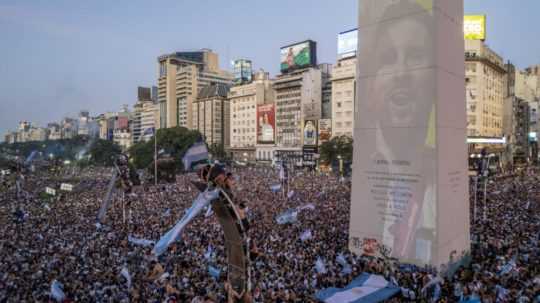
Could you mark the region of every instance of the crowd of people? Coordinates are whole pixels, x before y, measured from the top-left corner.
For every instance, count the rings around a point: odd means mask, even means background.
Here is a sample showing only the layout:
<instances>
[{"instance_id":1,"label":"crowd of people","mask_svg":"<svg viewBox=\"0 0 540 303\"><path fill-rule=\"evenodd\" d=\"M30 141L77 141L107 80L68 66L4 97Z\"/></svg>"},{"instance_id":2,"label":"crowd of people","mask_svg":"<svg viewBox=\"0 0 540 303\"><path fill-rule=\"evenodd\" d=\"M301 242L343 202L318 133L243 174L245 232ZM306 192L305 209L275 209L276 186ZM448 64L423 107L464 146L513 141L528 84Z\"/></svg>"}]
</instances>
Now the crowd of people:
<instances>
[{"instance_id":1,"label":"crowd of people","mask_svg":"<svg viewBox=\"0 0 540 303\"><path fill-rule=\"evenodd\" d=\"M111 169L86 167L78 176L72 192L59 192L53 197L42 194L46 187L55 187L47 170L38 170L25 178L23 189L27 194L18 198L14 186L5 185L0 194L0 302L46 302L55 298L51 285L59 286L67 302L227 302L226 287L227 268L222 229L214 215L201 214L186 228L181 237L163 254L156 258L152 253L152 245L179 220L199 192L190 182L198 178L193 174L178 175L175 183L136 185L128 196L117 191L102 225L96 223L96 216L111 177ZM234 178L234 200L243 204L249 225L249 236L258 255L252 262L252 302L316 302L315 292L330 287L344 287L363 272L382 275L402 290L389 302L540 302L540 190L539 175L531 172L491 179L487 185L487 203L480 197L471 208L475 213L471 227L471 262L458 269L450 276L444 276L433 269L405 266L390 258L353 255L348 249L350 183L329 175L305 172L291 172L289 183L290 194L271 190L271 186L280 182L278 172L268 167L260 168L230 168ZM286 224L276 224L276 217L288 210L306 205L311 206L298 213L296 221Z\"/></svg>"}]
</instances>

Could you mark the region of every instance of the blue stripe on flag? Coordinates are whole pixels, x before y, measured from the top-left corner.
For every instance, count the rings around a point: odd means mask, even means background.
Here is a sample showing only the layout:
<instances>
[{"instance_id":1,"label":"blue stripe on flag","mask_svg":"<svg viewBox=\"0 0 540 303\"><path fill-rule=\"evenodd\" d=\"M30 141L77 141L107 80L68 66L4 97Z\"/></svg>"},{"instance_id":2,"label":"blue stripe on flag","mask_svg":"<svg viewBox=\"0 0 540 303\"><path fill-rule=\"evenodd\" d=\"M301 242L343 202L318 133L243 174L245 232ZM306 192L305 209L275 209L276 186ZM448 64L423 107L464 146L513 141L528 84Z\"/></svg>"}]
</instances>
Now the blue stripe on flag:
<instances>
[{"instance_id":1,"label":"blue stripe on flag","mask_svg":"<svg viewBox=\"0 0 540 303\"><path fill-rule=\"evenodd\" d=\"M205 163L208 161L208 151L205 142L197 142L189 148L186 152L182 160L184 166L184 170L193 170L195 165Z\"/></svg>"},{"instance_id":2,"label":"blue stripe on flag","mask_svg":"<svg viewBox=\"0 0 540 303\"><path fill-rule=\"evenodd\" d=\"M216 189L212 191L206 190L198 195L193 204L183 217L179 220L175 226L160 238L160 239L154 247L153 252L157 257L166 251L169 245L178 240L183 230L187 225L190 222L194 219L197 214L201 212L202 209L210 204L212 200L217 199L220 190Z\"/></svg>"},{"instance_id":3,"label":"blue stripe on flag","mask_svg":"<svg viewBox=\"0 0 540 303\"><path fill-rule=\"evenodd\" d=\"M340 303L344 302L353 303L374 303L383 301L389 299L400 291L399 287L392 284L385 280L382 276L363 273L348 285L344 288L330 288L324 289L316 293L316 298L321 301L327 303Z\"/></svg>"}]
</instances>

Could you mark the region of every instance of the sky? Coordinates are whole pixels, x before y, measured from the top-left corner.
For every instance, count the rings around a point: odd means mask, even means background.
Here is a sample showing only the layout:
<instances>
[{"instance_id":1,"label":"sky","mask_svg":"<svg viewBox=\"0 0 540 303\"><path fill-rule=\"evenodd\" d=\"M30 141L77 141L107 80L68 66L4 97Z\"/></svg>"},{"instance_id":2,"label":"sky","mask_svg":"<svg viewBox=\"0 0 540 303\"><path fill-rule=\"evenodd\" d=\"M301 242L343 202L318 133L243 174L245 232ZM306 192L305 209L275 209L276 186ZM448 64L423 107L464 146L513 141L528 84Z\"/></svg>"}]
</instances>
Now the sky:
<instances>
[{"instance_id":1,"label":"sky","mask_svg":"<svg viewBox=\"0 0 540 303\"><path fill-rule=\"evenodd\" d=\"M82 109L90 110L92 115L120 109L123 104L134 105L138 86L155 86L157 78L157 59L159 55L176 51L210 48L219 54L221 67L230 69L230 61L237 58L251 58L255 69L263 69L275 76L279 71L279 47L295 42L310 39L317 41L318 63L336 63L337 33L356 27L358 0L280 0L264 1L242 0L153 0L100 0L84 1L62 0L0 0L0 142L8 130L16 129L18 121L25 120L44 127L50 121L58 121L67 115L75 115ZM465 0L465 14L487 14L487 42L491 48L521 68L540 63L540 0Z\"/></svg>"}]
</instances>

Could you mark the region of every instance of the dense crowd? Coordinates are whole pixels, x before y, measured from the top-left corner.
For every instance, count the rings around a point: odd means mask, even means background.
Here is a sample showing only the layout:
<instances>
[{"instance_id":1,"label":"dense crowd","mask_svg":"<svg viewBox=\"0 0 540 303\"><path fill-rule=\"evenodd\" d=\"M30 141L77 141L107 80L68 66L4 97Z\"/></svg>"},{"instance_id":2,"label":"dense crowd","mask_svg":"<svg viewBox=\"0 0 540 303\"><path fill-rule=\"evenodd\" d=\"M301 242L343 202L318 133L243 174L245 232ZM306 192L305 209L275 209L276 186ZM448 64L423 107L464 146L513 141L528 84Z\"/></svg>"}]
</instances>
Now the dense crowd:
<instances>
[{"instance_id":1,"label":"dense crowd","mask_svg":"<svg viewBox=\"0 0 540 303\"><path fill-rule=\"evenodd\" d=\"M74 192L63 192L52 198L41 195L46 186L56 186L46 170L38 170L25 178L24 189L28 193L18 200L14 186L4 186L0 195L0 302L46 302L51 300L51 285L55 280L62 284L67 301L82 302L227 302L225 291L226 273L223 234L215 216L201 214L186 228L181 238L157 259L153 254L151 241L156 241L179 220L199 192L189 182L195 179L195 175L179 175L174 184L144 185L134 187L132 194L124 197L117 191L103 225L96 225L96 216L111 176L110 169L88 168L79 173ZM329 287L343 287L363 272L379 274L400 287L402 291L390 302L455 302L468 300L486 302L540 302L540 191L539 178L532 172L492 179L487 186L488 193L485 208L481 194L472 212L476 213L476 219L471 226L472 251L470 264L457 270L452 276L443 276L429 268L405 267L388 258L352 255L347 248L350 194L350 184L331 176L309 173L291 173L291 196L271 191L270 186L279 182L278 173L270 168L232 168L235 179L234 195L237 202L244 202L250 224L249 236L259 254L252 264L253 302L314 302L316 291ZM311 203L314 207L299 212L296 223L276 225L276 217L284 211ZM318 259L325 266L323 271L316 265Z\"/></svg>"}]
</instances>

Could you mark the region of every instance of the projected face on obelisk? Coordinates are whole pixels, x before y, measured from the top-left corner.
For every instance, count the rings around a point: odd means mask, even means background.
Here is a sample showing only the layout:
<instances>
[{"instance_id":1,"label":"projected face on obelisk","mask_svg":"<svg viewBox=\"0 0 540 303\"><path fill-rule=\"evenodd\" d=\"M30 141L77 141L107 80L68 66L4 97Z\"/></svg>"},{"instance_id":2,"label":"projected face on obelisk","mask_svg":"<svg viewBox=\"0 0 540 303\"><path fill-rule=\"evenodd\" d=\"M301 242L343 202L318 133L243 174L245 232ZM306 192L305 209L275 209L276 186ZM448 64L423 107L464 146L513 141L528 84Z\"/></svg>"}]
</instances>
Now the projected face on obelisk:
<instances>
[{"instance_id":1,"label":"projected face on obelisk","mask_svg":"<svg viewBox=\"0 0 540 303\"><path fill-rule=\"evenodd\" d=\"M440 189L451 185L438 183L445 182L448 175L466 173L466 166L450 168L448 164L443 169L439 162L440 142L439 134L450 134L448 140L453 143L463 141L462 145L456 144L457 150L450 160L455 164L454 156L466 158L462 153L466 151L461 131L447 130L439 127L437 118L446 113L436 112L441 107L446 77L458 78L459 71L452 74L440 68L440 64L446 65L448 52L440 46L440 32L451 29L451 38L459 41L460 25L442 13L443 9L454 9L453 15L459 15L459 9L455 9L455 0L438 0L438 2L409 0L360 0L359 38L357 78L357 103L355 109L354 163L350 231L350 247L355 252L369 255L376 254L381 247L400 260L417 264L434 264L439 262L440 233L439 226ZM464 97L459 104L460 96L456 95L456 106L464 106ZM466 188L459 183L459 198ZM465 126L457 125L454 129L465 129ZM444 236L454 236L447 232ZM459 50L459 46L451 51Z\"/></svg>"}]
</instances>

